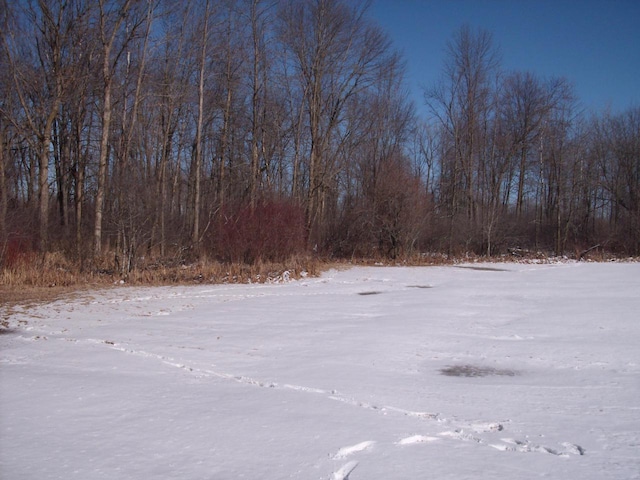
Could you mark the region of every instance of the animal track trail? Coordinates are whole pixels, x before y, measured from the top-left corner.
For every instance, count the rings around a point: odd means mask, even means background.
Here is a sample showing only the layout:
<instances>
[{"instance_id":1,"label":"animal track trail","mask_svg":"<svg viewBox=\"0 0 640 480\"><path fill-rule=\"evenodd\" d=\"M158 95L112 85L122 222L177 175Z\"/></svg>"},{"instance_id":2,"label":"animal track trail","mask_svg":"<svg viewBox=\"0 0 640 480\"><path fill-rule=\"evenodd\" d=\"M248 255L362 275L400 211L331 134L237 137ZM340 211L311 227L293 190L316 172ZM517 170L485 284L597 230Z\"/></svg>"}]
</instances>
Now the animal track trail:
<instances>
[{"instance_id":1,"label":"animal track trail","mask_svg":"<svg viewBox=\"0 0 640 480\"><path fill-rule=\"evenodd\" d=\"M483 447L489 447L504 452L527 453L545 453L560 457L583 456L587 452L579 445L568 442L560 442L558 447L535 444L528 440L521 440L510 438L495 438L498 432L504 432L506 422L471 421L445 417L438 413L422 412L407 410L393 406L376 404L362 401L334 390L325 390L302 385L274 383L235 374L214 370L208 367L195 366L170 356L149 352L125 343L91 338L80 340L66 336L62 333L52 332L52 338L77 343L100 345L127 354L157 361L169 367L180 369L199 378L215 378L236 382L244 385L262 388L288 390L307 395L320 395L330 400L384 415L396 415L414 418L422 428L428 428L433 431L435 427L447 426L451 429L441 431L435 435L415 434L391 442L386 448L418 448L429 444L457 442L471 442ZM368 440L356 444L343 447L331 456L332 460L342 460L362 454L375 455L375 450L379 443L374 440ZM350 476L360 462L353 460L346 463L332 473L330 480L349 480Z\"/></svg>"},{"instance_id":2,"label":"animal track trail","mask_svg":"<svg viewBox=\"0 0 640 480\"><path fill-rule=\"evenodd\" d=\"M303 385L289 384L280 384L222 371L218 371L206 366L197 366L171 356L150 352L128 343L96 338L77 339L67 336L63 333L56 335L52 332L56 339L79 344L90 344L103 346L125 354L157 361L169 367L181 369L190 374L200 378L214 377L260 388L283 389L311 395L320 395L330 400L384 415L400 415L410 417L420 421L435 422L439 424L446 424L459 429L469 429L477 432L494 431L499 431L503 429L502 424L497 422L480 422L472 423L446 418L437 413L412 411L392 406L361 401L354 397L343 394L335 390L326 390Z\"/></svg>"},{"instance_id":3,"label":"animal track trail","mask_svg":"<svg viewBox=\"0 0 640 480\"><path fill-rule=\"evenodd\" d=\"M393 406L362 401L356 397L333 390L320 389L309 386L286 383L280 384L222 371L215 370L215 365L206 365L169 355L147 351L133 344L112 340L93 338L78 339L70 336L64 331L59 332L47 331L50 339L105 348L157 362L169 367L180 369L186 374L205 379L214 378L234 382L251 387L286 390L302 395L314 395L355 408L363 409L372 413L398 418L402 416L415 419L415 432L405 437L393 439L367 440L351 445L344 446L328 456L334 464L327 480L359 480L357 467L365 462L375 462L382 451L385 457L402 448L415 449L427 448L431 445L454 448L456 443L463 442L475 444L480 448L491 448L507 454L545 453L553 456L567 458L585 455L585 449L579 445L568 442L542 445L530 441L498 436L505 435L509 421L490 421L468 420L444 416L439 413L412 411ZM38 330L44 330L46 326Z\"/></svg>"}]
</instances>

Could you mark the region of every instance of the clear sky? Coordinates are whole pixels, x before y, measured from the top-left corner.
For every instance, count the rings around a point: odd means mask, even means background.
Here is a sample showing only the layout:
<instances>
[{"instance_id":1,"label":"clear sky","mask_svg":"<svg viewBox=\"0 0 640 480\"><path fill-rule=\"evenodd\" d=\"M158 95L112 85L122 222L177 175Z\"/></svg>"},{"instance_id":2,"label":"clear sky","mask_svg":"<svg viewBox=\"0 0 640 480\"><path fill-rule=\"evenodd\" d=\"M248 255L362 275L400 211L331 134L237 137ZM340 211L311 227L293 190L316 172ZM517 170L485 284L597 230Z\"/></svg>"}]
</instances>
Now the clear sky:
<instances>
[{"instance_id":1,"label":"clear sky","mask_svg":"<svg viewBox=\"0 0 640 480\"><path fill-rule=\"evenodd\" d=\"M640 104L640 0L373 0L370 12L374 18L390 36L396 48L402 52L407 63L407 78L411 96L416 101L419 112L423 107L422 86L431 86L437 81L442 71L446 43L464 23L489 30L502 55L502 65L505 70L528 70L544 78L553 76L566 77L573 85L584 109L600 112L607 108L619 112Z\"/></svg>"}]
</instances>

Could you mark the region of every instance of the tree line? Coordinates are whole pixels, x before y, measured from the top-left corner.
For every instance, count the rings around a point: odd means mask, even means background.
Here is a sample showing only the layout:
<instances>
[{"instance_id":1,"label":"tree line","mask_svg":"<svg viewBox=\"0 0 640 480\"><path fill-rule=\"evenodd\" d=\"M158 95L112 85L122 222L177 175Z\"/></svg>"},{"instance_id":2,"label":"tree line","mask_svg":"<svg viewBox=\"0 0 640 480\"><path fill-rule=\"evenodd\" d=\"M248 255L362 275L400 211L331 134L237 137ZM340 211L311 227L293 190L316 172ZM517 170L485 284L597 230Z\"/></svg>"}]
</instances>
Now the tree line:
<instances>
[{"instance_id":1,"label":"tree line","mask_svg":"<svg viewBox=\"0 0 640 480\"><path fill-rule=\"evenodd\" d=\"M310 251L333 257L402 257L426 252L500 254L512 248L565 252L599 245L617 254L640 254L640 107L621 113L585 114L570 83L563 78L541 78L534 73L505 71L490 33L463 25L449 41L440 81L424 89L427 114L419 116L406 91L403 60L383 30L368 16L368 2L339 0L55 0L0 1L0 261L6 265L17 253L61 251L83 265L106 255L121 272L131 271L142 257L181 262L203 257L235 262L282 259Z\"/></svg>"}]
</instances>

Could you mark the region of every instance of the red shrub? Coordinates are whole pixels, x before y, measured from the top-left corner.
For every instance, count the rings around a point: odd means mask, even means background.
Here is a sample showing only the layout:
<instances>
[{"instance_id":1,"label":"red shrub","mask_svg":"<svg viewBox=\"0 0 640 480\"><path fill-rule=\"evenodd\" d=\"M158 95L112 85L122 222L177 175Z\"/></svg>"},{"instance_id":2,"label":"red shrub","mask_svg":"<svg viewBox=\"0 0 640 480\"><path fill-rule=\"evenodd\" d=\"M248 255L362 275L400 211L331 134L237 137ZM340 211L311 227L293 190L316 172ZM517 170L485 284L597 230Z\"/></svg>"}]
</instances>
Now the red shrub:
<instances>
[{"instance_id":1,"label":"red shrub","mask_svg":"<svg viewBox=\"0 0 640 480\"><path fill-rule=\"evenodd\" d=\"M306 242L306 233L304 217L304 210L291 202L282 200L274 200L260 202L253 209L247 205L242 206L233 213L222 214L217 234L217 250L226 261L246 263L250 264L260 260L277 262L285 260L293 255L304 252Z\"/></svg>"},{"instance_id":2,"label":"red shrub","mask_svg":"<svg viewBox=\"0 0 640 480\"><path fill-rule=\"evenodd\" d=\"M4 247L0 252L0 267L11 269L23 265L31 263L36 259L37 255L33 247L34 243L33 239L27 235L22 235L18 234L9 236Z\"/></svg>"}]
</instances>

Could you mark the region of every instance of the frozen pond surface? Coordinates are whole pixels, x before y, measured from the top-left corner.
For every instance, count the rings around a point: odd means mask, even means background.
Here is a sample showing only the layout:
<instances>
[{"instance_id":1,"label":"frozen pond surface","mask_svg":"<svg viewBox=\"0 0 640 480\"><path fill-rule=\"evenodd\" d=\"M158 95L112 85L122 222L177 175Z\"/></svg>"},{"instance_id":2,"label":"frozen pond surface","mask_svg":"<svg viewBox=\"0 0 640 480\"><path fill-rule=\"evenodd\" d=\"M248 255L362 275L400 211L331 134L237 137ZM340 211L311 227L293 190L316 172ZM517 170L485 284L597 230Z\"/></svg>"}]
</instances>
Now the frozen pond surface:
<instances>
[{"instance_id":1,"label":"frozen pond surface","mask_svg":"<svg viewBox=\"0 0 640 480\"><path fill-rule=\"evenodd\" d=\"M366 268L327 272L323 277L276 285L236 285L115 289L26 309L0 310L11 326L0 335L0 479L251 479L408 479L639 479L640 469L640 264L564 264L554 265L487 264L468 267Z\"/></svg>"}]
</instances>

